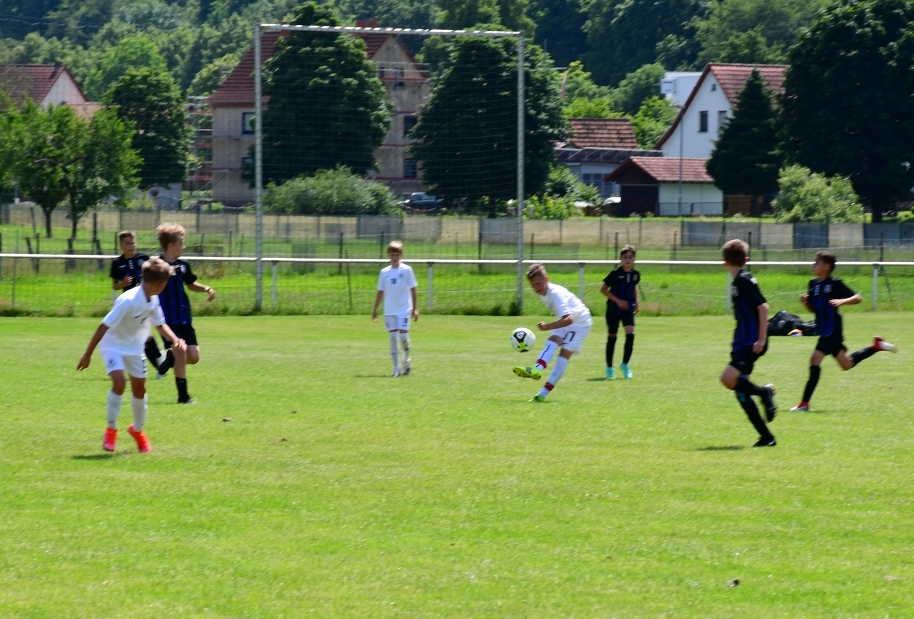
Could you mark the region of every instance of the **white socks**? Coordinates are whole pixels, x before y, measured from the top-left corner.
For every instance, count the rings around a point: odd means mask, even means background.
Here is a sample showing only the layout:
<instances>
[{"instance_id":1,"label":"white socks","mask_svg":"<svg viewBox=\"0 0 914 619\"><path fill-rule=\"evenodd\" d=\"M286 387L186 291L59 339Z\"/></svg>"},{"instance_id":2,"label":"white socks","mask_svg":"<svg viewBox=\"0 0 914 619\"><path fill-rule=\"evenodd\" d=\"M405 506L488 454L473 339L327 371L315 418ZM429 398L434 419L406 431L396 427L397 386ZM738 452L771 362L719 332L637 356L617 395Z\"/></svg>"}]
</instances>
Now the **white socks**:
<instances>
[{"instance_id":1,"label":"white socks","mask_svg":"<svg viewBox=\"0 0 914 619\"><path fill-rule=\"evenodd\" d=\"M548 339L543 350L539 356L537 361L537 365L544 369L552 359L559 347L556 343Z\"/></svg>"},{"instance_id":2,"label":"white socks","mask_svg":"<svg viewBox=\"0 0 914 619\"><path fill-rule=\"evenodd\" d=\"M560 355L556 360L552 371L549 376L545 385L540 391L538 395L542 397L546 397L559 381L562 377L567 367L568 359Z\"/></svg>"},{"instance_id":3,"label":"white socks","mask_svg":"<svg viewBox=\"0 0 914 619\"><path fill-rule=\"evenodd\" d=\"M131 397L132 402L133 416L134 421L133 425L135 432L141 432L145 424L147 413L147 395L142 398Z\"/></svg>"},{"instance_id":4,"label":"white socks","mask_svg":"<svg viewBox=\"0 0 914 619\"><path fill-rule=\"evenodd\" d=\"M410 342L409 333L399 333L399 339L403 350L404 360L407 365L410 361Z\"/></svg>"},{"instance_id":5,"label":"white socks","mask_svg":"<svg viewBox=\"0 0 914 619\"><path fill-rule=\"evenodd\" d=\"M389 333L390 339L390 348L393 364L394 370L397 371L399 370L398 354L399 349L398 346L398 333L394 331Z\"/></svg>"},{"instance_id":6,"label":"white socks","mask_svg":"<svg viewBox=\"0 0 914 619\"><path fill-rule=\"evenodd\" d=\"M120 412L123 396L115 394L113 391L109 391L107 402L107 418L108 428L117 430L117 420Z\"/></svg>"}]
</instances>

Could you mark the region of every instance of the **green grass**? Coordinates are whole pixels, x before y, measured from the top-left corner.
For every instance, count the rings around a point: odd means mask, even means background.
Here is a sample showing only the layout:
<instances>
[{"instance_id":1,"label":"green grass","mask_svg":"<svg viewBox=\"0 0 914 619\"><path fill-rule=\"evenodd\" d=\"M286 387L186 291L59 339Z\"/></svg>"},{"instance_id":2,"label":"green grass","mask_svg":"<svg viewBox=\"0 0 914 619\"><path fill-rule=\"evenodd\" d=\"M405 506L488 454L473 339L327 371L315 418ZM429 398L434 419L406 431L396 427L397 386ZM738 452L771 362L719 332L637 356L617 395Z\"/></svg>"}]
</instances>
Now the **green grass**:
<instances>
[{"instance_id":1,"label":"green grass","mask_svg":"<svg viewBox=\"0 0 914 619\"><path fill-rule=\"evenodd\" d=\"M387 337L367 316L206 318L197 321L204 359L188 373L197 406L177 406L172 381L149 381L151 455L138 455L126 434L113 457L100 451L107 383L98 355L84 374L73 369L97 320L0 318L2 393L0 435L1 548L0 617L471 617L906 617L914 606L914 511L914 421L910 415L909 362L914 336L910 314L857 314L846 317L848 344L853 351L878 331L899 345L899 355L880 354L848 373L827 360L811 414L787 413L802 390L813 339L778 338L756 368L756 380L777 382L782 412L772 426L780 444L775 449L750 449L755 432L716 378L726 363L731 321L723 317L639 318L633 381L603 382L602 338L598 327L545 405L528 404L537 386L509 372L521 358L508 347L510 328L536 319L425 316L413 327L414 375L390 380ZM122 428L130 423L129 404L122 413Z\"/></svg>"}]
</instances>

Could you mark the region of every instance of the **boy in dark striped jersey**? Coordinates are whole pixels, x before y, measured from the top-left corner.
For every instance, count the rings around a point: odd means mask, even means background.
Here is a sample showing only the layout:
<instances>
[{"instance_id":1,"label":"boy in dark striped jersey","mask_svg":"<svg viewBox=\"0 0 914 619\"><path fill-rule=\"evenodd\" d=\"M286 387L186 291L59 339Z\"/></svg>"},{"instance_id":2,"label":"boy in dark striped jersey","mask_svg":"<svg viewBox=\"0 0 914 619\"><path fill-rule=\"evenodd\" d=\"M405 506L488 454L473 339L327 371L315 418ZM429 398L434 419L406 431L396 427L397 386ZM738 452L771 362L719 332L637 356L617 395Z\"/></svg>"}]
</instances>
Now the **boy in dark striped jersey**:
<instances>
[{"instance_id":1,"label":"boy in dark striped jersey","mask_svg":"<svg viewBox=\"0 0 914 619\"><path fill-rule=\"evenodd\" d=\"M122 254L113 260L109 275L112 280L112 288L116 291L120 290L127 291L139 286L141 282L142 265L149 259L148 255L136 251L137 241L136 234L130 230L119 233L118 238ZM150 362L157 367L165 359L165 354L159 350L154 338L151 334L145 345L145 353Z\"/></svg>"},{"instance_id":2,"label":"boy in dark striped jersey","mask_svg":"<svg viewBox=\"0 0 914 619\"><path fill-rule=\"evenodd\" d=\"M741 406L760 437L754 447L776 446L776 439L768 428L752 398L757 395L765 405L767 422L774 420L777 410L774 398L775 389L772 383L760 388L749 380L755 361L767 352L767 324L769 307L754 277L743 269L748 258L748 245L740 240L732 240L723 245L722 251L725 267L733 278L732 294L734 313L737 322L731 349L731 361L719 378L725 387L734 391Z\"/></svg>"},{"instance_id":3,"label":"boy in dark striped jersey","mask_svg":"<svg viewBox=\"0 0 914 619\"><path fill-rule=\"evenodd\" d=\"M810 360L810 371L801 402L790 410L804 412L809 410L809 403L819 380L822 360L830 354L834 357L843 370L848 370L880 351L897 352L897 348L879 336L875 337L872 345L848 355L843 342L843 322L838 308L844 305L854 305L862 302L862 297L853 291L840 279L832 276L836 263L836 255L825 251L821 251L816 254L812 270L815 277L809 282L807 294L802 295L800 300L815 316L820 337Z\"/></svg>"},{"instance_id":4,"label":"boy in dark striped jersey","mask_svg":"<svg viewBox=\"0 0 914 619\"><path fill-rule=\"evenodd\" d=\"M625 329L625 339L623 361L620 368L625 379L629 379L633 376L629 364L633 352L635 319L638 309L638 286L640 282L640 273L633 268L637 249L631 245L626 245L620 252L621 265L604 278L600 292L607 298L606 318L608 333L606 348L606 379L610 380L615 378L613 359L620 321Z\"/></svg>"},{"instance_id":5,"label":"boy in dark striped jersey","mask_svg":"<svg viewBox=\"0 0 914 619\"><path fill-rule=\"evenodd\" d=\"M180 359L176 359L170 350L164 363L159 366L158 378L163 377L170 367L174 367L176 387L178 392L178 403L187 404L195 403L188 392L186 376L186 365L199 363L200 357L200 350L192 323L191 306L184 286L193 291L207 293L209 303L216 297L215 291L211 287L198 283L189 263L180 259L185 248L185 229L179 224L166 223L159 226L156 231L158 240L163 250L161 258L175 270L165 288L158 296L168 326L176 335L186 343L186 364ZM166 347L170 349L172 342L165 340Z\"/></svg>"}]
</instances>

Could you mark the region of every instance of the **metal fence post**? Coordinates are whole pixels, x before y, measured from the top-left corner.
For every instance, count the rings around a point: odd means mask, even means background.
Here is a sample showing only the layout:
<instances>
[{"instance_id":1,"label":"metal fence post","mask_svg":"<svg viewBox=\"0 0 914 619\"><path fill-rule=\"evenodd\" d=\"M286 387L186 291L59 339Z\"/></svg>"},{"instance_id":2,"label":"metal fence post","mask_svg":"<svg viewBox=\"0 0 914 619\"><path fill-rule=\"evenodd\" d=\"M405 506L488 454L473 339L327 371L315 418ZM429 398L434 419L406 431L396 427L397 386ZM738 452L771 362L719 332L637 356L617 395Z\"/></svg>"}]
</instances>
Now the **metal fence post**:
<instances>
[{"instance_id":1,"label":"metal fence post","mask_svg":"<svg viewBox=\"0 0 914 619\"><path fill-rule=\"evenodd\" d=\"M872 310L876 312L877 306L878 280L879 265L875 263L873 268L872 285Z\"/></svg>"},{"instance_id":2,"label":"metal fence post","mask_svg":"<svg viewBox=\"0 0 914 619\"><path fill-rule=\"evenodd\" d=\"M431 313L433 306L433 279L434 263L429 261L428 266L428 272L427 295L427 312Z\"/></svg>"},{"instance_id":3,"label":"metal fence post","mask_svg":"<svg viewBox=\"0 0 914 619\"><path fill-rule=\"evenodd\" d=\"M585 263L580 261L579 266L579 297L583 302L585 294Z\"/></svg>"},{"instance_id":4,"label":"metal fence post","mask_svg":"<svg viewBox=\"0 0 914 619\"><path fill-rule=\"evenodd\" d=\"M275 308L278 302L278 292L277 288L278 272L278 262L274 260L272 263L272 304Z\"/></svg>"}]
</instances>

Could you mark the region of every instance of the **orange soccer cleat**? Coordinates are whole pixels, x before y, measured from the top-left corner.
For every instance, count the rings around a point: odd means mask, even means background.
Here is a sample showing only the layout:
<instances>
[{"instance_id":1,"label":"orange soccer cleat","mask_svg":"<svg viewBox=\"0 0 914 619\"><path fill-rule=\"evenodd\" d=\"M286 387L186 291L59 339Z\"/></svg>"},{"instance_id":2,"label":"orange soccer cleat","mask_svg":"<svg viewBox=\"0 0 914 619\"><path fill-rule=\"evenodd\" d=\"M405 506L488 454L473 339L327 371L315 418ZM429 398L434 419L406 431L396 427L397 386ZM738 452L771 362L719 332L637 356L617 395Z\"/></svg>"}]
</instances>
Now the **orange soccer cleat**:
<instances>
[{"instance_id":1,"label":"orange soccer cleat","mask_svg":"<svg viewBox=\"0 0 914 619\"><path fill-rule=\"evenodd\" d=\"M111 452L115 451L115 446L117 435L117 429L107 428L105 434L103 441L103 449L107 451Z\"/></svg>"},{"instance_id":2,"label":"orange soccer cleat","mask_svg":"<svg viewBox=\"0 0 914 619\"><path fill-rule=\"evenodd\" d=\"M147 453L151 451L151 447L147 436L144 431L136 432L133 426L131 425L128 430L130 434L136 441L139 451L143 453Z\"/></svg>"}]
</instances>

